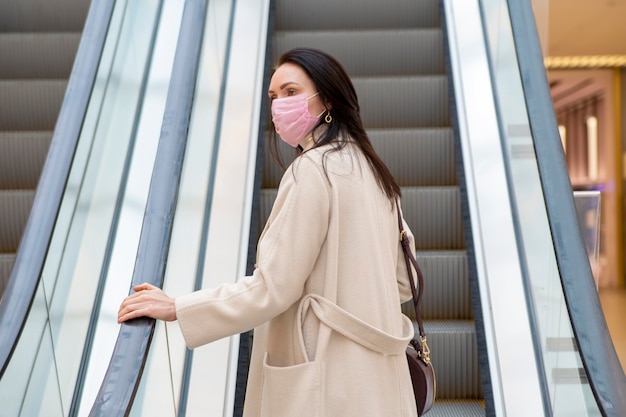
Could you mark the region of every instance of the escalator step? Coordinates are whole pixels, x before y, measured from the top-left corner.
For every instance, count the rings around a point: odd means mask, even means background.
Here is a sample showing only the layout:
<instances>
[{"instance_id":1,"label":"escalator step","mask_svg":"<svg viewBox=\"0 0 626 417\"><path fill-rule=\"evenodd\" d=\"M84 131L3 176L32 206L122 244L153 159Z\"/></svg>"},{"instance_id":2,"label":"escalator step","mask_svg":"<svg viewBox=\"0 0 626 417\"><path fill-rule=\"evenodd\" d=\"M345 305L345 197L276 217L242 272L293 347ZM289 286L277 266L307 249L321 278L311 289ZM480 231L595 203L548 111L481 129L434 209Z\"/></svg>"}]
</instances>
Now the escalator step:
<instances>
[{"instance_id":1,"label":"escalator step","mask_svg":"<svg viewBox=\"0 0 626 417\"><path fill-rule=\"evenodd\" d=\"M437 383L437 396L441 399L477 399L482 398L482 388L478 363L477 345L474 321L447 320L449 321L426 321L424 325L431 353L431 359L436 371Z\"/></svg>"},{"instance_id":2,"label":"escalator step","mask_svg":"<svg viewBox=\"0 0 626 417\"><path fill-rule=\"evenodd\" d=\"M0 78L9 79L63 79L69 77L81 35L79 32L73 33L55 33L38 32L34 33L0 33L0 55L2 59L2 65L0 65Z\"/></svg>"},{"instance_id":3,"label":"escalator step","mask_svg":"<svg viewBox=\"0 0 626 417\"><path fill-rule=\"evenodd\" d=\"M468 266L467 255L465 251L418 251L415 256L424 276L425 286L422 307L423 318L432 320L457 319L471 320L473 316L468 277ZM414 311L411 306L406 312L409 317L414 318Z\"/></svg>"},{"instance_id":4,"label":"escalator step","mask_svg":"<svg viewBox=\"0 0 626 417\"><path fill-rule=\"evenodd\" d=\"M53 130L55 125L64 96L67 85L67 80L0 80L0 123L0 130Z\"/></svg>"},{"instance_id":5,"label":"escalator step","mask_svg":"<svg viewBox=\"0 0 626 417\"><path fill-rule=\"evenodd\" d=\"M422 128L420 129L368 129L368 134L375 149L390 170L395 179L400 186L440 186L457 185L454 140L452 128Z\"/></svg>"},{"instance_id":6,"label":"escalator step","mask_svg":"<svg viewBox=\"0 0 626 417\"><path fill-rule=\"evenodd\" d=\"M3 230L0 234L0 253L15 253L17 249L32 206L35 190L0 190L0 230Z\"/></svg>"},{"instance_id":7,"label":"escalator step","mask_svg":"<svg viewBox=\"0 0 626 417\"><path fill-rule=\"evenodd\" d=\"M15 254L10 254L0 253L0 299L4 292L10 276L15 260Z\"/></svg>"},{"instance_id":8,"label":"escalator step","mask_svg":"<svg viewBox=\"0 0 626 417\"><path fill-rule=\"evenodd\" d=\"M311 47L324 50L339 60L350 76L379 76L430 74L442 74L444 70L443 47L443 37L441 29L435 28L422 29L386 30L310 31L276 32L273 39L273 54L275 63L283 52L295 47Z\"/></svg>"},{"instance_id":9,"label":"escalator step","mask_svg":"<svg viewBox=\"0 0 626 417\"><path fill-rule=\"evenodd\" d=\"M427 415L429 417L455 417L459 416L468 417L484 417L486 414L484 404L482 400L437 400Z\"/></svg>"},{"instance_id":10,"label":"escalator step","mask_svg":"<svg viewBox=\"0 0 626 417\"><path fill-rule=\"evenodd\" d=\"M359 98L363 123L367 129L378 128L450 127L448 92L448 80L446 76L440 75L431 75L429 76L392 77L354 77L353 82Z\"/></svg>"},{"instance_id":11,"label":"escalator step","mask_svg":"<svg viewBox=\"0 0 626 417\"><path fill-rule=\"evenodd\" d=\"M404 217L414 233L416 250L459 250L465 247L463 227L460 209L460 192L459 187L452 186L448 187L402 187L402 206Z\"/></svg>"},{"instance_id":12,"label":"escalator step","mask_svg":"<svg viewBox=\"0 0 626 417\"><path fill-rule=\"evenodd\" d=\"M276 30L322 30L366 28L370 29L391 27L395 28L412 27L439 27L439 0L344 0L340 1L334 0L301 1L285 0L276 0ZM358 18L350 18L355 16L355 10L359 11Z\"/></svg>"},{"instance_id":13,"label":"escalator step","mask_svg":"<svg viewBox=\"0 0 626 417\"><path fill-rule=\"evenodd\" d=\"M81 32L92 0L58 0L52 1L30 0L2 0L0 3L0 26L3 32L29 32L40 31L44 32L67 31L74 31Z\"/></svg>"},{"instance_id":14,"label":"escalator step","mask_svg":"<svg viewBox=\"0 0 626 417\"><path fill-rule=\"evenodd\" d=\"M52 131L11 131L9 132L0 132L0 189L32 189L36 188L38 181L49 147L52 135Z\"/></svg>"}]
</instances>

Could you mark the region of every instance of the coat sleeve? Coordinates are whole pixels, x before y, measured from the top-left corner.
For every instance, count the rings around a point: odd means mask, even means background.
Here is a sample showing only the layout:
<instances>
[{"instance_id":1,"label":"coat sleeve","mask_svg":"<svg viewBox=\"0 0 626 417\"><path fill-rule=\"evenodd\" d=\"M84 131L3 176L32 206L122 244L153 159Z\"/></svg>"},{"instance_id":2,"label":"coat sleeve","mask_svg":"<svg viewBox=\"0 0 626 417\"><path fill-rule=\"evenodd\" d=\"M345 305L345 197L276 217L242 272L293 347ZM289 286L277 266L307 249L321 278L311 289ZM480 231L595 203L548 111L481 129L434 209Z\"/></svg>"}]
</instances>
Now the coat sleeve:
<instances>
[{"instance_id":1,"label":"coat sleeve","mask_svg":"<svg viewBox=\"0 0 626 417\"><path fill-rule=\"evenodd\" d=\"M238 333L249 330L269 320L285 311L302 296L305 284L317 258L327 233L330 208L328 184L318 165L308 158L300 157L284 174L267 224L258 245L256 267L252 275L233 283L224 284L212 289L204 289L176 298L176 311L180 327L187 345L192 348Z\"/></svg>"},{"instance_id":2,"label":"coat sleeve","mask_svg":"<svg viewBox=\"0 0 626 417\"><path fill-rule=\"evenodd\" d=\"M397 269L396 273L400 298L401 303L407 302L412 299L412 296L407 267L401 243L398 238L398 250ZM410 247L413 254L415 254L415 242L414 235L403 218L403 227L409 238ZM413 272L414 284L417 277L417 273L411 264L411 268Z\"/></svg>"}]
</instances>

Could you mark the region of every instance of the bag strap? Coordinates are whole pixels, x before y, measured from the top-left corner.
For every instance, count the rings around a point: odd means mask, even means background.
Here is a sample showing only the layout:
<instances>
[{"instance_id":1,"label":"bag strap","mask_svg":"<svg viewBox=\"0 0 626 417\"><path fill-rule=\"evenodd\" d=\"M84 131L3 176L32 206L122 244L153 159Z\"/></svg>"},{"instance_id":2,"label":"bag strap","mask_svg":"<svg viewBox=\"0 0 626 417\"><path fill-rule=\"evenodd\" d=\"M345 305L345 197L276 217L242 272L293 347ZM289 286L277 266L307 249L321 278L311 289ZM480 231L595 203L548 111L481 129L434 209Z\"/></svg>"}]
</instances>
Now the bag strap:
<instances>
[{"instance_id":1,"label":"bag strap","mask_svg":"<svg viewBox=\"0 0 626 417\"><path fill-rule=\"evenodd\" d=\"M421 302L423 294L424 282L422 272L410 247L409 239L402 220L399 202L396 201L397 212L400 235L400 240L406 263L413 301L419 332L421 345L420 347L413 345L416 350L420 350L425 363L430 363L429 353L430 354L423 324L423 320L421 310ZM419 291L416 289L411 266L416 270L418 280Z\"/></svg>"}]
</instances>

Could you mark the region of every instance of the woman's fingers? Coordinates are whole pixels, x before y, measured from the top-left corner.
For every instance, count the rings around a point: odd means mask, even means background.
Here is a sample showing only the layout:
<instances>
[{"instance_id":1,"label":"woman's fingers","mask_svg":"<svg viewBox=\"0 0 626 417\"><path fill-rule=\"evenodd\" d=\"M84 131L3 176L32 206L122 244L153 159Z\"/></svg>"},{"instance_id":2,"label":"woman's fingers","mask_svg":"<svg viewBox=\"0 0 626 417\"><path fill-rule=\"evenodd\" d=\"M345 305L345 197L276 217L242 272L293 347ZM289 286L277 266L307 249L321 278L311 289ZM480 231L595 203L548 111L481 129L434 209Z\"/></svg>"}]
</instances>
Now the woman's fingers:
<instances>
[{"instance_id":1,"label":"woman's fingers","mask_svg":"<svg viewBox=\"0 0 626 417\"><path fill-rule=\"evenodd\" d=\"M133 287L133 290L136 292L153 289L161 289L157 287L148 283L143 283Z\"/></svg>"},{"instance_id":2,"label":"woman's fingers","mask_svg":"<svg viewBox=\"0 0 626 417\"><path fill-rule=\"evenodd\" d=\"M122 308L118 314L118 323L121 323L126 321L132 319L140 317L147 316L142 310L138 309L134 309Z\"/></svg>"},{"instance_id":3,"label":"woman's fingers","mask_svg":"<svg viewBox=\"0 0 626 417\"><path fill-rule=\"evenodd\" d=\"M120 323L135 318L144 316L167 321L171 321L176 320L175 303L174 299L170 297L159 288L147 283L143 283L134 287L135 293L130 295L124 299L120 306L118 313L118 322Z\"/></svg>"}]
</instances>

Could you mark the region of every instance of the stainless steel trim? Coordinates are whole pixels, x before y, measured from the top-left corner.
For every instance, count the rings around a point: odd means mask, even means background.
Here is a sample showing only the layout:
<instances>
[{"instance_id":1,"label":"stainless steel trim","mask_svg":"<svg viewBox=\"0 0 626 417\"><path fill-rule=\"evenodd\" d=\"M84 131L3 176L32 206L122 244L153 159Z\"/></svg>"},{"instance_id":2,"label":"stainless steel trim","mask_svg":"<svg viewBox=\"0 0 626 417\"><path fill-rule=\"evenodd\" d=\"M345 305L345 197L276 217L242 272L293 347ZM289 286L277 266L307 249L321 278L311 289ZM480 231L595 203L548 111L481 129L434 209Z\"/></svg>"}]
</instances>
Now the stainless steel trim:
<instances>
[{"instance_id":1,"label":"stainless steel trim","mask_svg":"<svg viewBox=\"0 0 626 417\"><path fill-rule=\"evenodd\" d=\"M468 199L485 329L495 410L497 416L543 416L544 411L537 368L526 360L534 350L512 213L497 116L478 1L456 0L444 0L454 88Z\"/></svg>"}]
</instances>

